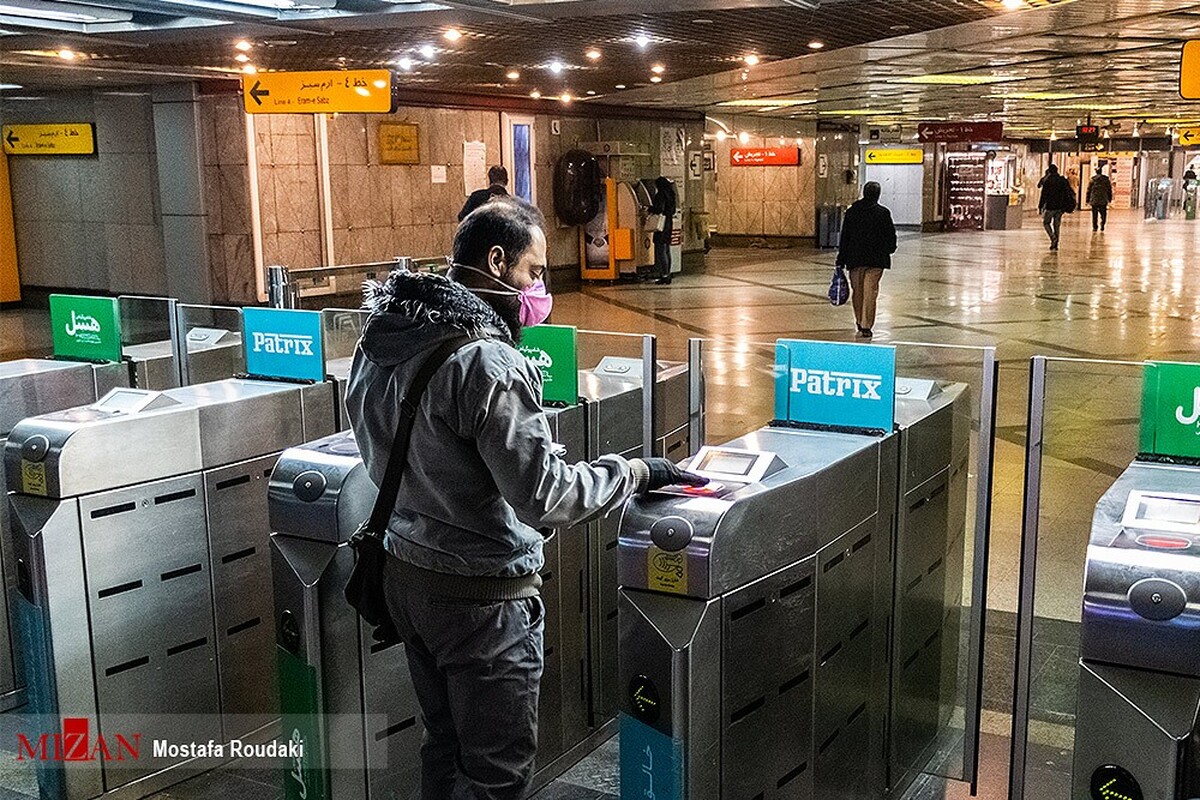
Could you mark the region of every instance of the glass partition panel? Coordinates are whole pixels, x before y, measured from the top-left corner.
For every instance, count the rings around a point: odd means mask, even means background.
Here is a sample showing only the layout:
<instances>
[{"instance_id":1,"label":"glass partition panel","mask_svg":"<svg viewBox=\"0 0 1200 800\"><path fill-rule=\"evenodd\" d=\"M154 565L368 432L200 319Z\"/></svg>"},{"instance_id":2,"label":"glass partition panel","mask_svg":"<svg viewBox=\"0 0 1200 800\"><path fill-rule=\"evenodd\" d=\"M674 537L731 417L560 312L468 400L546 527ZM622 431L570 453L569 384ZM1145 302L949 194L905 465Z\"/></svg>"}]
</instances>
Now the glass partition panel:
<instances>
[{"instance_id":1,"label":"glass partition panel","mask_svg":"<svg viewBox=\"0 0 1200 800\"><path fill-rule=\"evenodd\" d=\"M242 313L240 308L220 306L180 304L177 310L179 322L178 328L186 344L184 360L183 379L185 386L220 380L246 373L245 356L242 344Z\"/></svg>"},{"instance_id":2,"label":"glass partition panel","mask_svg":"<svg viewBox=\"0 0 1200 800\"><path fill-rule=\"evenodd\" d=\"M1018 800L1081 796L1071 793L1080 680L1080 636L1087 550L1097 504L1138 454L1142 390L1146 366L1140 363L1038 358L1033 363L1018 619L1011 798Z\"/></svg>"},{"instance_id":3,"label":"glass partition panel","mask_svg":"<svg viewBox=\"0 0 1200 800\"><path fill-rule=\"evenodd\" d=\"M121 322L122 344L126 346L167 341L171 339L171 313L177 301L167 297L119 296L118 300Z\"/></svg>"},{"instance_id":4,"label":"glass partition panel","mask_svg":"<svg viewBox=\"0 0 1200 800\"><path fill-rule=\"evenodd\" d=\"M705 444L720 445L758 429L770 423L775 417L774 392L775 343L727 339L705 339L703 343L702 360L705 390Z\"/></svg>"},{"instance_id":5,"label":"glass partition panel","mask_svg":"<svg viewBox=\"0 0 1200 800\"><path fill-rule=\"evenodd\" d=\"M175 299L160 297L122 296L118 298L121 322L122 356L130 364L134 385L140 389L163 390L179 386L182 380L179 361L172 333L175 310L178 303Z\"/></svg>"}]
</instances>

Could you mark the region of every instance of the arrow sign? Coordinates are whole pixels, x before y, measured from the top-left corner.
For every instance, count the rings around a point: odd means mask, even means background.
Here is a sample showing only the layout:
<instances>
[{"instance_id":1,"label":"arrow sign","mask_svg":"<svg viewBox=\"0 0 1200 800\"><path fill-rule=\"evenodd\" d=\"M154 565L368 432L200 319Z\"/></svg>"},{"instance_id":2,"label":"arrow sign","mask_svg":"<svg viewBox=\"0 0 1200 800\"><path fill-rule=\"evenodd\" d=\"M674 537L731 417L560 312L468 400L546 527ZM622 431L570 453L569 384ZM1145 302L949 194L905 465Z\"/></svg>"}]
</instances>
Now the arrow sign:
<instances>
[{"instance_id":1,"label":"arrow sign","mask_svg":"<svg viewBox=\"0 0 1200 800\"><path fill-rule=\"evenodd\" d=\"M259 107L263 104L261 98L270 96L270 91L268 90L261 89L261 81L256 79L254 86L250 89L249 94Z\"/></svg>"},{"instance_id":2,"label":"arrow sign","mask_svg":"<svg viewBox=\"0 0 1200 800\"><path fill-rule=\"evenodd\" d=\"M915 148L901 149L887 148L867 149L864 156L866 163L884 165L918 165L924 162L924 150Z\"/></svg>"},{"instance_id":3,"label":"arrow sign","mask_svg":"<svg viewBox=\"0 0 1200 800\"><path fill-rule=\"evenodd\" d=\"M1178 142L1185 145L1200 144L1200 129L1194 128L1183 128L1178 131Z\"/></svg>"},{"instance_id":4,"label":"arrow sign","mask_svg":"<svg viewBox=\"0 0 1200 800\"><path fill-rule=\"evenodd\" d=\"M730 162L732 166L798 166L801 162L800 147L763 148L731 148Z\"/></svg>"},{"instance_id":5,"label":"arrow sign","mask_svg":"<svg viewBox=\"0 0 1200 800\"><path fill-rule=\"evenodd\" d=\"M243 78L242 86L244 111L253 114L284 113L388 113L392 106L392 77L389 70L346 70L341 71L269 72Z\"/></svg>"},{"instance_id":6,"label":"arrow sign","mask_svg":"<svg viewBox=\"0 0 1200 800\"><path fill-rule=\"evenodd\" d=\"M20 139L14 135L14 132L10 128L5 139L11 148L14 148Z\"/></svg>"},{"instance_id":7,"label":"arrow sign","mask_svg":"<svg viewBox=\"0 0 1200 800\"><path fill-rule=\"evenodd\" d=\"M88 155L96 152L94 128L91 123L51 123L47 124L26 124L4 125L0 134L4 152L11 155Z\"/></svg>"}]
</instances>

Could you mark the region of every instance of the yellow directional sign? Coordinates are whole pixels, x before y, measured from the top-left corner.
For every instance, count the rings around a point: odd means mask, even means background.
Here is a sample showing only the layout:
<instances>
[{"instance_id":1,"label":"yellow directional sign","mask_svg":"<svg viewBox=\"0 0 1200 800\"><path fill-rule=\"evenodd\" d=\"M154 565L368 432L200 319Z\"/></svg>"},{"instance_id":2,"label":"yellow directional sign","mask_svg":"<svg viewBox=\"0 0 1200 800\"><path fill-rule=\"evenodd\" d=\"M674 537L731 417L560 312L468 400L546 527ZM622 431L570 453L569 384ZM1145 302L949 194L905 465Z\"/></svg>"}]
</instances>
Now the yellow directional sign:
<instances>
[{"instance_id":1,"label":"yellow directional sign","mask_svg":"<svg viewBox=\"0 0 1200 800\"><path fill-rule=\"evenodd\" d=\"M922 164L924 160L924 151L920 149L889 149L867 149L865 155L865 161L869 164L902 165Z\"/></svg>"},{"instance_id":2,"label":"yellow directional sign","mask_svg":"<svg viewBox=\"0 0 1200 800\"><path fill-rule=\"evenodd\" d=\"M1185 43L1182 53L1180 84L1180 95L1185 99L1195 100L1200 98L1200 41L1193 40Z\"/></svg>"},{"instance_id":3,"label":"yellow directional sign","mask_svg":"<svg viewBox=\"0 0 1200 800\"><path fill-rule=\"evenodd\" d=\"M1181 146L1188 147L1200 147L1200 128L1182 128L1177 131L1178 141Z\"/></svg>"},{"instance_id":4,"label":"yellow directional sign","mask_svg":"<svg viewBox=\"0 0 1200 800\"><path fill-rule=\"evenodd\" d=\"M384 113L391 111L391 73L387 70L356 70L351 71L275 72L244 76L242 86L245 111L249 113Z\"/></svg>"},{"instance_id":5,"label":"yellow directional sign","mask_svg":"<svg viewBox=\"0 0 1200 800\"><path fill-rule=\"evenodd\" d=\"M3 149L5 153L13 155L87 155L95 153L95 139L93 126L89 123L60 123L56 124L21 124L5 125L0 128L0 138L3 142Z\"/></svg>"}]
</instances>

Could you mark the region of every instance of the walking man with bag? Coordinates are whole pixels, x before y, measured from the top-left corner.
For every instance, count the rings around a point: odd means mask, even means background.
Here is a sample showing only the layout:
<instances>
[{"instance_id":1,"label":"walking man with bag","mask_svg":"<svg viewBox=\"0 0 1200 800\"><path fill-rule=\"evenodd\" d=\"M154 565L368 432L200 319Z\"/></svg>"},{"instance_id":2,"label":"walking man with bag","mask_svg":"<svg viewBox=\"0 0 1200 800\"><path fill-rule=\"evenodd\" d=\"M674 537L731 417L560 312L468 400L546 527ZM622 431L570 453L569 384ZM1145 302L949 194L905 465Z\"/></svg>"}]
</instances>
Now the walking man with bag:
<instances>
[{"instance_id":1,"label":"walking man with bag","mask_svg":"<svg viewBox=\"0 0 1200 800\"><path fill-rule=\"evenodd\" d=\"M1041 190L1039 209L1043 216L1044 227L1050 239L1050 251L1058 251L1063 214L1073 213L1076 207L1075 193L1069 181L1059 173L1057 166L1052 163L1038 185Z\"/></svg>"},{"instance_id":2,"label":"walking man with bag","mask_svg":"<svg viewBox=\"0 0 1200 800\"><path fill-rule=\"evenodd\" d=\"M591 463L567 464L558 457L542 407L540 370L515 349L523 328L546 320L553 302L544 285L546 242L540 212L515 200L494 200L466 216L455 237L450 277L397 271L367 291L370 314L352 364L347 391L347 411L367 469L378 487L393 488L385 473L402 473L384 535L383 593L389 615L404 645L426 732L422 753L422 800L517 800L527 793L537 747L538 694L543 665L543 605L539 595L544 529L576 526L618 510L632 495L676 484L702 485L706 480L683 472L667 459L631 460L608 454ZM406 417L413 421L407 448L392 445Z\"/></svg>"},{"instance_id":3,"label":"walking man with bag","mask_svg":"<svg viewBox=\"0 0 1200 800\"><path fill-rule=\"evenodd\" d=\"M879 203L882 189L879 183L872 181L864 185L862 198L851 205L844 216L837 266L848 268L857 333L860 338L872 339L880 283L885 270L891 268L891 257L898 248L896 230L890 211Z\"/></svg>"}]
</instances>

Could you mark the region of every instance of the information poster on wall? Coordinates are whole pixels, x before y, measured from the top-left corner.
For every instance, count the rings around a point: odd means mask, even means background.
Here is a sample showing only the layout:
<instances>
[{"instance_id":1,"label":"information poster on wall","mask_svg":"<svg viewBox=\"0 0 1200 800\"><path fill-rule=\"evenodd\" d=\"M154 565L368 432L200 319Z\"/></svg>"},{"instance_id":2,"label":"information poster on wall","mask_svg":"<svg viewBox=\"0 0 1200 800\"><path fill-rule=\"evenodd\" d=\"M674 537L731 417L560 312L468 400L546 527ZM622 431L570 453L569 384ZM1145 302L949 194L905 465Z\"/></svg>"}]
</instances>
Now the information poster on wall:
<instances>
[{"instance_id":1,"label":"information poster on wall","mask_svg":"<svg viewBox=\"0 0 1200 800\"><path fill-rule=\"evenodd\" d=\"M413 123L393 122L380 122L378 130L378 142L380 154L381 164L420 164L419 126Z\"/></svg>"},{"instance_id":2,"label":"information poster on wall","mask_svg":"<svg viewBox=\"0 0 1200 800\"><path fill-rule=\"evenodd\" d=\"M488 187L487 170L487 151L486 144L481 141L469 141L463 143L464 185L464 195L469 195L474 191Z\"/></svg>"},{"instance_id":3,"label":"information poster on wall","mask_svg":"<svg viewBox=\"0 0 1200 800\"><path fill-rule=\"evenodd\" d=\"M685 129L677 126L660 126L660 174L672 180L675 185L677 197L677 204L679 208L685 207L685 189L687 165L686 160L686 150L687 138Z\"/></svg>"},{"instance_id":4,"label":"information poster on wall","mask_svg":"<svg viewBox=\"0 0 1200 800\"><path fill-rule=\"evenodd\" d=\"M433 165L431 168L431 182L434 184L446 184L448 180L448 171L446 165Z\"/></svg>"},{"instance_id":5,"label":"information poster on wall","mask_svg":"<svg viewBox=\"0 0 1200 800\"><path fill-rule=\"evenodd\" d=\"M1134 165L1134 157L1122 157L1115 158L1110 169L1110 177L1113 188L1113 196L1112 207L1118 209L1129 209L1133 207Z\"/></svg>"}]
</instances>

